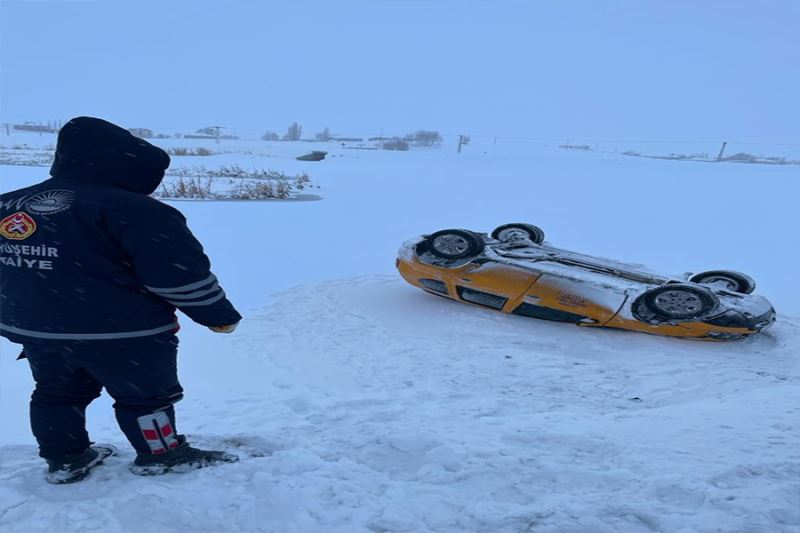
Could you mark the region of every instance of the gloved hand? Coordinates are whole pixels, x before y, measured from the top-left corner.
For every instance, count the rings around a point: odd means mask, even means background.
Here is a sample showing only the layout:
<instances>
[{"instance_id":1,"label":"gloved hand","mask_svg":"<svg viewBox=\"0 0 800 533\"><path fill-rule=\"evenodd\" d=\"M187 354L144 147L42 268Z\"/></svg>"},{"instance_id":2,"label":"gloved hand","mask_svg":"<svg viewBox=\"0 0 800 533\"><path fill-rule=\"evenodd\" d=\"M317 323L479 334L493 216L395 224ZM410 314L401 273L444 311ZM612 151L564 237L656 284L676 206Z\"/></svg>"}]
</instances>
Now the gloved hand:
<instances>
[{"instance_id":1,"label":"gloved hand","mask_svg":"<svg viewBox=\"0 0 800 533\"><path fill-rule=\"evenodd\" d=\"M234 332L238 325L238 322L233 324L222 326L214 326L208 328L215 333L224 333L228 334Z\"/></svg>"}]
</instances>

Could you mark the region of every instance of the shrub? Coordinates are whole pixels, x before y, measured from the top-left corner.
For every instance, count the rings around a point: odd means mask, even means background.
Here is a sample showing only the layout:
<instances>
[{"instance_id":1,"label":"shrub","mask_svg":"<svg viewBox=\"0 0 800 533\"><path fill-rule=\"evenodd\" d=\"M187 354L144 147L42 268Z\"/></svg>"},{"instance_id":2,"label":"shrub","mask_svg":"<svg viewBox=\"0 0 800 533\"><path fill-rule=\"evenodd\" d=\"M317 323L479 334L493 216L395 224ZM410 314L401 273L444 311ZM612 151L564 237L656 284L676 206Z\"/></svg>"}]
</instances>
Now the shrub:
<instances>
[{"instance_id":1,"label":"shrub","mask_svg":"<svg viewBox=\"0 0 800 533\"><path fill-rule=\"evenodd\" d=\"M413 142L414 146L423 147L428 147L439 146L443 140L438 131L418 130L416 133L408 135L404 138L408 141Z\"/></svg>"},{"instance_id":2,"label":"shrub","mask_svg":"<svg viewBox=\"0 0 800 533\"><path fill-rule=\"evenodd\" d=\"M230 198L240 200L286 199L290 196L291 188L287 183L279 181L274 183L270 181L264 182L240 182L230 193Z\"/></svg>"},{"instance_id":3,"label":"shrub","mask_svg":"<svg viewBox=\"0 0 800 533\"><path fill-rule=\"evenodd\" d=\"M200 147L195 149L191 149L183 147L172 147L167 150L167 154L174 156L208 156L213 155L212 151L206 148Z\"/></svg>"},{"instance_id":4,"label":"shrub","mask_svg":"<svg viewBox=\"0 0 800 533\"><path fill-rule=\"evenodd\" d=\"M268 131L262 135L261 139L265 141L276 141L280 140L280 136L276 133Z\"/></svg>"},{"instance_id":5,"label":"shrub","mask_svg":"<svg viewBox=\"0 0 800 533\"><path fill-rule=\"evenodd\" d=\"M179 198L202 199L210 199L216 197L211 190L212 181L210 177L205 180L198 178L186 178L180 177L177 182L162 183L161 194L160 196L164 198Z\"/></svg>"},{"instance_id":6,"label":"shrub","mask_svg":"<svg viewBox=\"0 0 800 533\"><path fill-rule=\"evenodd\" d=\"M304 190L306 186L310 185L310 178L307 174L303 173L304 174L297 175L295 179L295 187L299 190Z\"/></svg>"},{"instance_id":7,"label":"shrub","mask_svg":"<svg viewBox=\"0 0 800 533\"><path fill-rule=\"evenodd\" d=\"M409 148L409 143L406 141L397 137L395 137L389 140L383 142L383 149L387 150L402 151L407 151Z\"/></svg>"},{"instance_id":8,"label":"shrub","mask_svg":"<svg viewBox=\"0 0 800 533\"><path fill-rule=\"evenodd\" d=\"M217 168L209 168L204 165L196 165L190 168L182 167L172 168L167 171L167 175L185 177L224 178L268 180L279 180L290 181L294 179L301 178L306 182L311 181L307 174L303 173L293 177L279 171L262 169L245 169L235 164L229 166L225 165L218 166Z\"/></svg>"}]
</instances>

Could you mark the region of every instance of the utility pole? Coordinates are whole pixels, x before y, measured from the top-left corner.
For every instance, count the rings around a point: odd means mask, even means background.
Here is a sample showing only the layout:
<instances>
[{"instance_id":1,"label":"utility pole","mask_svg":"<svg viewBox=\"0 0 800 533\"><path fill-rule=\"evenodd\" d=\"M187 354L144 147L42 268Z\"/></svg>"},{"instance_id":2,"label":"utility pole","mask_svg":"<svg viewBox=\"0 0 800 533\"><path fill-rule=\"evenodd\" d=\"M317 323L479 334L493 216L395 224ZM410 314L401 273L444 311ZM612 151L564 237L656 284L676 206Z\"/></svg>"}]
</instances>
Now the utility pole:
<instances>
[{"instance_id":1,"label":"utility pole","mask_svg":"<svg viewBox=\"0 0 800 533\"><path fill-rule=\"evenodd\" d=\"M463 146L469 144L471 140L469 135L464 134L460 135L459 136L458 148L457 153L461 153L462 149Z\"/></svg>"},{"instance_id":2,"label":"utility pole","mask_svg":"<svg viewBox=\"0 0 800 533\"><path fill-rule=\"evenodd\" d=\"M716 160L716 162L721 162L727 143L728 142L723 142L722 145L721 149Z\"/></svg>"},{"instance_id":3,"label":"utility pole","mask_svg":"<svg viewBox=\"0 0 800 533\"><path fill-rule=\"evenodd\" d=\"M220 140L220 129L223 127L219 126L213 126L211 127L215 128L216 134L215 133L216 140L216 144L219 144Z\"/></svg>"}]
</instances>

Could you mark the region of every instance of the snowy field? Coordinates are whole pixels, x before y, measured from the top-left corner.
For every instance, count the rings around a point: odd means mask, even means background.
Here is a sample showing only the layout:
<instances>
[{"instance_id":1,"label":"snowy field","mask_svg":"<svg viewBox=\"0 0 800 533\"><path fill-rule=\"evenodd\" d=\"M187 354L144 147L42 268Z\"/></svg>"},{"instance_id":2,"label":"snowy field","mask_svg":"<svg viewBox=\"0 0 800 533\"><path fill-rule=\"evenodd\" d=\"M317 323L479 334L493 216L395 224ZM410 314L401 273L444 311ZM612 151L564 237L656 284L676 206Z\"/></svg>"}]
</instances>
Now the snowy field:
<instances>
[{"instance_id":1,"label":"snowy field","mask_svg":"<svg viewBox=\"0 0 800 533\"><path fill-rule=\"evenodd\" d=\"M0 530L7 532L392 532L396 531L584 533L693 532L794 533L800 530L800 290L797 282L800 167L668 161L562 149L541 143L470 146L461 155L451 146L407 153L343 149L336 145L224 141L221 155L173 158L173 166L230 164L309 174L322 200L305 202L175 202L205 246L222 285L246 318L233 336L219 336L182 318L180 371L187 398L178 405L178 425L196 444L222 447L241 454L241 463L160 478L138 478L125 469L134 456L118 429L107 396L89 407L89 431L96 441L115 443L122 451L81 484L59 487L46 484L27 421L27 402L32 386L26 363L13 361L19 348L3 340L0 344ZM405 284L394 271L395 252L405 239L449 226L488 231L503 222L537 223L555 246L647 265L669 275L724 267L749 273L778 310L778 323L764 334L741 342L705 343L591 329L504 315L435 298ZM3 192L45 179L43 167L0 166ZM323 162L298 162L293 157L321 147L331 153ZM32 136L16 142L54 144L54 136Z\"/></svg>"}]
</instances>

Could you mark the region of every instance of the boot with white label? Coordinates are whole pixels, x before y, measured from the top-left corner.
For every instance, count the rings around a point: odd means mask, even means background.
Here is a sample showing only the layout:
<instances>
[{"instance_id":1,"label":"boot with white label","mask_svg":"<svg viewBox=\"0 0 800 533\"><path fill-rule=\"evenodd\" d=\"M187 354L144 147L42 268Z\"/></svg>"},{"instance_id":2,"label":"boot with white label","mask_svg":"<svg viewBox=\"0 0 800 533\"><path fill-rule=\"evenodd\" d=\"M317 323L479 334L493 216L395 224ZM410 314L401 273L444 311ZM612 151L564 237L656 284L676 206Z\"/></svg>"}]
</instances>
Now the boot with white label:
<instances>
[{"instance_id":1,"label":"boot with white label","mask_svg":"<svg viewBox=\"0 0 800 533\"><path fill-rule=\"evenodd\" d=\"M162 475L171 472L182 473L201 468L227 463L233 463L239 460L238 456L222 451L201 450L190 446L181 434L176 437L180 443L177 447L171 448L162 453L154 454L147 454L139 453L129 468L132 473L144 476Z\"/></svg>"}]
</instances>

